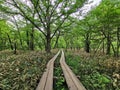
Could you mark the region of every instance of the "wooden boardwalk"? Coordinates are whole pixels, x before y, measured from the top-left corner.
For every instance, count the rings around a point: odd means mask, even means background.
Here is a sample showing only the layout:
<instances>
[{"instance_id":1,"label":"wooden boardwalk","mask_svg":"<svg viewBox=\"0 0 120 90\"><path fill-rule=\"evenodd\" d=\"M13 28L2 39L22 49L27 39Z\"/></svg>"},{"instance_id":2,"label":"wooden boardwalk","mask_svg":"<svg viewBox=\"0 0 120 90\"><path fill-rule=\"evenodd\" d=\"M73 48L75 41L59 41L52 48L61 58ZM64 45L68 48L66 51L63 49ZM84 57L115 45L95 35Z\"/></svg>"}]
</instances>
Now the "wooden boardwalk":
<instances>
[{"instance_id":1,"label":"wooden boardwalk","mask_svg":"<svg viewBox=\"0 0 120 90\"><path fill-rule=\"evenodd\" d=\"M64 52L62 50L62 54L61 57L60 62L63 72L64 75L68 86L69 90L87 90L85 88L75 75L69 67L65 62Z\"/></svg>"},{"instance_id":2,"label":"wooden boardwalk","mask_svg":"<svg viewBox=\"0 0 120 90\"><path fill-rule=\"evenodd\" d=\"M65 62L64 52L62 51L61 57L60 60L60 64L62 68L65 79L67 83L68 87L69 90L86 90L82 84L77 78L70 68L69 67ZM53 72L54 68L54 62L59 54L60 52L60 51L48 62L46 70L43 74L37 87L36 90L53 90L53 76L54 70Z\"/></svg>"},{"instance_id":3,"label":"wooden boardwalk","mask_svg":"<svg viewBox=\"0 0 120 90\"><path fill-rule=\"evenodd\" d=\"M58 55L59 55L60 51L48 62L46 70L43 74L39 83L36 89L37 90L53 90L53 74L54 62Z\"/></svg>"}]
</instances>

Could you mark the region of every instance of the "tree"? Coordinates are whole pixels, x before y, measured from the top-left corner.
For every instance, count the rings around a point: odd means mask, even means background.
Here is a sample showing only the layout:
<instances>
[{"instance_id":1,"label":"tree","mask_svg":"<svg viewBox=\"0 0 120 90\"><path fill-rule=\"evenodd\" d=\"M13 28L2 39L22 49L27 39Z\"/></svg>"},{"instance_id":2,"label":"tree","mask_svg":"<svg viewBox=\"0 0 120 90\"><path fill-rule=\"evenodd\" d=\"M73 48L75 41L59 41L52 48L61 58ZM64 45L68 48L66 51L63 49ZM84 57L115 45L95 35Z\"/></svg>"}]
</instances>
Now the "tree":
<instances>
[{"instance_id":1,"label":"tree","mask_svg":"<svg viewBox=\"0 0 120 90\"><path fill-rule=\"evenodd\" d=\"M10 31L10 28L7 23L6 20L2 19L1 21L0 19L0 27L1 25L0 30L0 45L1 49L0 47L1 50L9 48L9 45L10 47L13 51L13 44L11 39L11 35L9 35Z\"/></svg>"},{"instance_id":2,"label":"tree","mask_svg":"<svg viewBox=\"0 0 120 90\"><path fill-rule=\"evenodd\" d=\"M118 50L119 46L119 38L118 36L119 32L118 28L120 23L120 5L119 0L111 1L113 0L103 0L101 4L96 8L89 13L93 15L90 16L96 18L97 23L95 23L95 27L97 24L96 30L94 27L94 31L98 31L96 32L99 33L99 37L103 37L99 40L103 41L103 47L106 47L106 54L109 55L112 51L116 57L116 54L118 54L119 48ZM115 48L118 47L117 49Z\"/></svg>"},{"instance_id":3,"label":"tree","mask_svg":"<svg viewBox=\"0 0 120 90\"><path fill-rule=\"evenodd\" d=\"M62 25L65 21L71 14L75 12L84 4L85 0L26 0L26 2L23 2L23 0L8 0L10 1L6 0L5 0L3 5L2 6L1 10L3 10L7 13L14 14L19 14L31 23L32 23L34 27L38 29L44 36L46 41L45 42L45 50L48 52L50 52L51 48L51 39L55 36L57 31L62 27ZM51 30L52 25L53 26L55 26L54 30ZM35 13L35 17L31 16L34 14L32 13ZM6 8L8 9L5 9Z\"/></svg>"}]
</instances>

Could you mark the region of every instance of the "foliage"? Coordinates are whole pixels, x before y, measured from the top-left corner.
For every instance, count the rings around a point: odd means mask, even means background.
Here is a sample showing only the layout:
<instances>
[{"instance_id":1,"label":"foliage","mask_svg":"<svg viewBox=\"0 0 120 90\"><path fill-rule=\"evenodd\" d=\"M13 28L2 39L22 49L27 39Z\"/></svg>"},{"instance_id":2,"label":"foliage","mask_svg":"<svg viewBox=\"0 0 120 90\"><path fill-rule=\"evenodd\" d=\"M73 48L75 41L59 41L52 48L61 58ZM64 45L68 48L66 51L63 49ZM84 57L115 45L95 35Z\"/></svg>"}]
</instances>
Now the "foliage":
<instances>
[{"instance_id":1,"label":"foliage","mask_svg":"<svg viewBox=\"0 0 120 90\"><path fill-rule=\"evenodd\" d=\"M9 42L8 39L7 34L11 32L10 26L8 26L7 21L3 19L1 19L0 22L0 27L1 25L0 30L0 48L1 46L0 50L2 50L8 48L9 48L9 44L6 43L6 41Z\"/></svg>"},{"instance_id":2,"label":"foliage","mask_svg":"<svg viewBox=\"0 0 120 90\"><path fill-rule=\"evenodd\" d=\"M43 73L46 66L47 61L53 56L46 57L48 56L46 54L39 51L35 51L31 52L27 51L17 51L17 55L12 54L12 51L1 51L0 54L0 63L1 61L0 66L0 89L3 90L34 90L38 84L42 74Z\"/></svg>"},{"instance_id":3,"label":"foliage","mask_svg":"<svg viewBox=\"0 0 120 90\"><path fill-rule=\"evenodd\" d=\"M25 19L25 20L33 25L33 28L35 28L41 32L45 39L45 50L49 52L50 52L51 46L51 41L53 38L62 27L62 26L67 19L68 21L68 17L82 7L86 0L80 0L82 1L77 0L73 1L74 0L53 0L55 1L49 0L44 1L42 0L37 1L35 0L26 0L28 1L20 0L22 1L15 0L11 0L7 1L5 0L1 5L0 11L6 13L6 14L17 15L17 16L19 15Z\"/></svg>"},{"instance_id":4,"label":"foliage","mask_svg":"<svg viewBox=\"0 0 120 90\"><path fill-rule=\"evenodd\" d=\"M41 76L47 62L46 54L36 51L32 52L26 51L18 51L13 54L13 51L19 50L45 50L49 53L52 48L64 48L69 51L68 49L75 50L85 49L87 53L80 53L80 58L78 53L74 56L70 54L67 54L67 62L73 70L78 76L88 90L90 89L95 90L119 90L120 84L120 61L110 56L111 54L119 58L120 54L120 0L102 0L100 4L96 8L92 8L92 10L82 19L75 18L75 17L71 15L77 11L82 12L81 8L87 0L0 0L0 51L1 49L0 56L0 89L6 90L31 89L35 89L38 82L38 80ZM60 66L57 60L57 65L55 69L55 75L57 80L56 87L63 89L62 85L65 83ZM104 55L105 53L109 56L99 56L99 51ZM91 52L92 54L95 58L91 58ZM1 51L5 49L7 51ZM81 15L80 13L78 17ZM8 51L11 49L12 51Z\"/></svg>"},{"instance_id":5,"label":"foliage","mask_svg":"<svg viewBox=\"0 0 120 90\"><path fill-rule=\"evenodd\" d=\"M82 83L83 83L87 90L118 90L120 89L119 86L119 79L120 81L119 73L120 67L119 69L117 68L113 68L115 67L119 67L120 65L116 66L112 66L112 65L107 66L108 64L106 63L110 63L114 65L114 61L113 63L109 60L103 56L99 56L102 58L97 57L99 58L91 58L87 56L87 58L84 57L86 56L79 56L83 54L76 53L78 54L76 55L72 53L67 53L66 56L66 61L69 66L70 66L73 71L78 77ZM115 73L112 72L114 71Z\"/></svg>"},{"instance_id":6,"label":"foliage","mask_svg":"<svg viewBox=\"0 0 120 90\"><path fill-rule=\"evenodd\" d=\"M100 50L103 50L103 52L110 55L111 54L118 57L119 56L120 48L120 34L119 30L120 18L120 5L119 0L102 0L99 6L92 8L90 12L82 19L75 18L72 14L81 8L86 0L66 0L68 1L62 0L53 0L55 1L49 0L46 1L40 0L38 2L35 0L26 0L28 1L20 0L22 1L14 0L5 0L0 2L1 4L0 12L2 13L4 12L10 18L5 18L6 21L0 23L1 24L2 32L0 43L4 44L0 44L1 48L0 47L1 50L6 49L15 49L15 44L17 45L16 49L24 49L24 50L28 49L32 50L32 49L36 50L37 49L48 50L49 53L51 48L66 48L77 49L84 48L89 54L89 52L94 50L95 53ZM6 31L10 31L8 35L6 35ZM9 21L9 23L7 24L4 23ZM10 27L6 29L9 25ZM8 36L9 34L9 39L8 41ZM79 17L80 13L78 16Z\"/></svg>"}]
</instances>

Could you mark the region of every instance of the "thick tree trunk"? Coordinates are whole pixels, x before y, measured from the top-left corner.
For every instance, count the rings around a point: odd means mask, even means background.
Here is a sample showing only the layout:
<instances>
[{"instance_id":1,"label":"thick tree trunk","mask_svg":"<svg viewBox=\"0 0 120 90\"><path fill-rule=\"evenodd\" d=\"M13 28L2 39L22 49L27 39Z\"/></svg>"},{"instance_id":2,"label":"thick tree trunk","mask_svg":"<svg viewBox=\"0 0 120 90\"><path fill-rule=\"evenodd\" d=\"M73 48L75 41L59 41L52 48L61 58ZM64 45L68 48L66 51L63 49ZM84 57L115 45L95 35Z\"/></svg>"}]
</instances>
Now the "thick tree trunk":
<instances>
[{"instance_id":1,"label":"thick tree trunk","mask_svg":"<svg viewBox=\"0 0 120 90\"><path fill-rule=\"evenodd\" d=\"M50 35L47 35L46 40L46 44L45 49L47 53L50 53L51 51L51 40Z\"/></svg>"},{"instance_id":2,"label":"thick tree trunk","mask_svg":"<svg viewBox=\"0 0 120 90\"><path fill-rule=\"evenodd\" d=\"M45 49L47 53L51 53L51 36L50 25L48 25L47 29L46 42Z\"/></svg>"}]
</instances>

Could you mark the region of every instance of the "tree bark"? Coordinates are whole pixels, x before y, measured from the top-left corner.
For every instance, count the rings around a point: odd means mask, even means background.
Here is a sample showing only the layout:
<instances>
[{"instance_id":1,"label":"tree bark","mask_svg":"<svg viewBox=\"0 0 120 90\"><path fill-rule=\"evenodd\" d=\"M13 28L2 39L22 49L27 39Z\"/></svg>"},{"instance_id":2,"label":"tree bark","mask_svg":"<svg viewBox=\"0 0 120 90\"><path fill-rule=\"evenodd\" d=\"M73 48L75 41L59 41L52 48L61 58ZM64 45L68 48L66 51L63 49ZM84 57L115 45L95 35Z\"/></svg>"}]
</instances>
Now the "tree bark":
<instances>
[{"instance_id":1,"label":"tree bark","mask_svg":"<svg viewBox=\"0 0 120 90\"><path fill-rule=\"evenodd\" d=\"M84 38L86 38L85 43L85 50L88 54L90 51L90 42L89 37L89 33L86 33L86 37Z\"/></svg>"},{"instance_id":2,"label":"tree bark","mask_svg":"<svg viewBox=\"0 0 120 90\"><path fill-rule=\"evenodd\" d=\"M105 47L104 43L105 44L103 39L103 47L102 45L103 49L103 55L105 52Z\"/></svg>"},{"instance_id":3,"label":"tree bark","mask_svg":"<svg viewBox=\"0 0 120 90\"><path fill-rule=\"evenodd\" d=\"M27 41L26 41L28 49L30 49L29 46L30 48L29 41L29 33L27 29L26 34Z\"/></svg>"},{"instance_id":4,"label":"tree bark","mask_svg":"<svg viewBox=\"0 0 120 90\"><path fill-rule=\"evenodd\" d=\"M110 34L108 30L107 41L107 47L106 54L109 55L110 55L111 47L111 45Z\"/></svg>"},{"instance_id":5,"label":"tree bark","mask_svg":"<svg viewBox=\"0 0 120 90\"><path fill-rule=\"evenodd\" d=\"M45 49L47 53L50 53L51 51L51 38L49 32L46 37L46 45Z\"/></svg>"},{"instance_id":6,"label":"tree bark","mask_svg":"<svg viewBox=\"0 0 120 90\"><path fill-rule=\"evenodd\" d=\"M32 27L32 30L30 34L31 38L30 36L31 39L30 40L30 50L34 50L34 27Z\"/></svg>"},{"instance_id":7,"label":"tree bark","mask_svg":"<svg viewBox=\"0 0 120 90\"><path fill-rule=\"evenodd\" d=\"M85 50L88 54L90 51L90 42L86 40L85 43Z\"/></svg>"},{"instance_id":8,"label":"tree bark","mask_svg":"<svg viewBox=\"0 0 120 90\"><path fill-rule=\"evenodd\" d=\"M8 33L7 34L8 38L12 51L13 49L13 47L11 39Z\"/></svg>"},{"instance_id":9,"label":"tree bark","mask_svg":"<svg viewBox=\"0 0 120 90\"><path fill-rule=\"evenodd\" d=\"M57 35L56 40L54 47L54 48L58 47L58 42L60 35L60 30L58 33L58 37Z\"/></svg>"},{"instance_id":10,"label":"tree bark","mask_svg":"<svg viewBox=\"0 0 120 90\"><path fill-rule=\"evenodd\" d=\"M14 54L17 54L17 44L15 40L14 45Z\"/></svg>"},{"instance_id":11,"label":"tree bark","mask_svg":"<svg viewBox=\"0 0 120 90\"><path fill-rule=\"evenodd\" d=\"M120 27L118 27L117 30L117 54L116 52L117 56L118 57L119 57L119 53L120 43Z\"/></svg>"}]
</instances>

